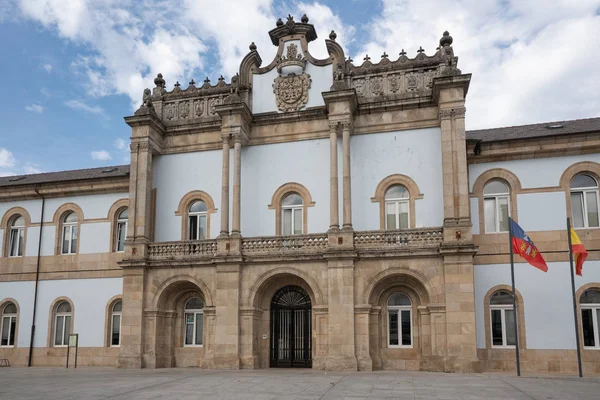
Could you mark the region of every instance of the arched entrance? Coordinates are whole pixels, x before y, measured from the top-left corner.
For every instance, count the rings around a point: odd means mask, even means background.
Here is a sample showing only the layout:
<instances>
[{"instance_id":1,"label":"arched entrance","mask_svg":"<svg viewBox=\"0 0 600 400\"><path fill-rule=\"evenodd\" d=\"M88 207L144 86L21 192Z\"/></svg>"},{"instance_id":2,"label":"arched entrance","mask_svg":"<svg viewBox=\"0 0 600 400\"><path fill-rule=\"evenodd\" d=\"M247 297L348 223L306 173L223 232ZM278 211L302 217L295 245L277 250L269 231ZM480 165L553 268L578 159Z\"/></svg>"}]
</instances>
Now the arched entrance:
<instances>
[{"instance_id":1,"label":"arched entrance","mask_svg":"<svg viewBox=\"0 0 600 400\"><path fill-rule=\"evenodd\" d=\"M271 303L270 334L271 339L270 348L270 367L312 367L311 314L311 300L306 291L300 287L290 285L279 289L274 295Z\"/></svg>"}]
</instances>

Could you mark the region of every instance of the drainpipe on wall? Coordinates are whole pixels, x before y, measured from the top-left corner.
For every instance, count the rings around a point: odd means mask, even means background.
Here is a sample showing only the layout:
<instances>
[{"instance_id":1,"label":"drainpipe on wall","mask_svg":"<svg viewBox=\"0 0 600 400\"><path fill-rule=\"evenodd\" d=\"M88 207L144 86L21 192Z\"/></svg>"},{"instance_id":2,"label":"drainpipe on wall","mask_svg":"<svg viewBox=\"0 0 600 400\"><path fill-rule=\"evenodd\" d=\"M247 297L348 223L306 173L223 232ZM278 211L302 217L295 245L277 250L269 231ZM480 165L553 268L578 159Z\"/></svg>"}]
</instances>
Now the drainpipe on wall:
<instances>
[{"instance_id":1,"label":"drainpipe on wall","mask_svg":"<svg viewBox=\"0 0 600 400\"><path fill-rule=\"evenodd\" d=\"M32 367L32 359L33 347L35 332L35 324L37 304L38 290L39 276L41 256L42 234L43 230L44 218L45 198L39 193L38 188L33 189L39 197L40 197L42 201L41 208L41 212L40 229L38 243L37 261L36 272L34 295L33 313L31 331L30 343L29 348L28 367Z\"/></svg>"}]
</instances>

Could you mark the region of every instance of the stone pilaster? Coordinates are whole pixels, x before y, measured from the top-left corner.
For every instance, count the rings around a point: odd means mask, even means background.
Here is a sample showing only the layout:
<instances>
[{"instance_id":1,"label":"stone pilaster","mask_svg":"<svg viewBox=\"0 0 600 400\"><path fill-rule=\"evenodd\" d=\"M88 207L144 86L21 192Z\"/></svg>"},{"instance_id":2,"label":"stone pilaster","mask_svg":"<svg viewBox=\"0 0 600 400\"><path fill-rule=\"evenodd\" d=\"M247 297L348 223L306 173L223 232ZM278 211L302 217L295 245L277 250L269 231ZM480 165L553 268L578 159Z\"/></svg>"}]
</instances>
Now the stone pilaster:
<instances>
[{"instance_id":1,"label":"stone pilaster","mask_svg":"<svg viewBox=\"0 0 600 400\"><path fill-rule=\"evenodd\" d=\"M222 136L223 145L222 160L222 176L221 180L222 184L221 201L221 219L220 236L225 237L229 235L229 184L230 152L230 133L223 133Z\"/></svg>"},{"instance_id":2,"label":"stone pilaster","mask_svg":"<svg viewBox=\"0 0 600 400\"><path fill-rule=\"evenodd\" d=\"M355 306L355 313L354 317L355 327L355 351L358 364L358 369L362 371L369 371L373 370L373 362L370 355L370 345L369 341L370 321L369 315L371 310L371 305L367 304L368 305L359 305Z\"/></svg>"},{"instance_id":3,"label":"stone pilaster","mask_svg":"<svg viewBox=\"0 0 600 400\"><path fill-rule=\"evenodd\" d=\"M260 320L264 311L253 308L245 308L240 310L240 360L242 369L254 369L259 368L258 354L259 350L259 339L259 330Z\"/></svg>"},{"instance_id":4,"label":"stone pilaster","mask_svg":"<svg viewBox=\"0 0 600 400\"><path fill-rule=\"evenodd\" d=\"M144 367L142 357L144 349L143 346L143 332L144 284L145 272L144 268L125 268L123 271L123 303L121 326L121 337L120 354L118 360L118 367L123 368L140 368Z\"/></svg>"},{"instance_id":5,"label":"stone pilaster","mask_svg":"<svg viewBox=\"0 0 600 400\"><path fill-rule=\"evenodd\" d=\"M337 137L338 122L332 122L330 125L330 225L329 229L333 232L339 230L339 201L338 194L339 190L338 175L338 160Z\"/></svg>"},{"instance_id":6,"label":"stone pilaster","mask_svg":"<svg viewBox=\"0 0 600 400\"><path fill-rule=\"evenodd\" d=\"M357 361L355 349L354 296L354 259L339 259L328 261L328 354L325 367L329 370L357 370Z\"/></svg>"},{"instance_id":7,"label":"stone pilaster","mask_svg":"<svg viewBox=\"0 0 600 400\"><path fill-rule=\"evenodd\" d=\"M241 133L234 136L234 165L233 188L233 208L232 235L240 235L240 226L241 204L241 157L242 137Z\"/></svg>"},{"instance_id":8,"label":"stone pilaster","mask_svg":"<svg viewBox=\"0 0 600 400\"><path fill-rule=\"evenodd\" d=\"M241 275L241 265L237 264L217 264L216 283L216 293L215 310L216 308L214 359L214 367L220 369L240 369L240 295L241 285L240 281Z\"/></svg>"},{"instance_id":9,"label":"stone pilaster","mask_svg":"<svg viewBox=\"0 0 600 400\"><path fill-rule=\"evenodd\" d=\"M350 144L350 137L352 125L351 121L346 121L342 123L343 149L343 230L352 230L352 216L351 193L351 167Z\"/></svg>"}]
</instances>

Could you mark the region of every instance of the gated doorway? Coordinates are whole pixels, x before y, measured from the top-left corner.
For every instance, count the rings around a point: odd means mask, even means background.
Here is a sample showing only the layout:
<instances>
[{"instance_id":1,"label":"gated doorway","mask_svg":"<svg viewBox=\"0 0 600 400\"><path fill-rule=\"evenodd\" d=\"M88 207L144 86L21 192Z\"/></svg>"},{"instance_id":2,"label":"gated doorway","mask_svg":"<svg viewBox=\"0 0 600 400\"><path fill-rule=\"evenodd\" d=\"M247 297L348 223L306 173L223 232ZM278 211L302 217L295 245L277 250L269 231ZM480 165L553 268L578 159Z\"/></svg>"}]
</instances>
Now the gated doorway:
<instances>
[{"instance_id":1,"label":"gated doorway","mask_svg":"<svg viewBox=\"0 0 600 400\"><path fill-rule=\"evenodd\" d=\"M311 334L311 300L305 290L298 286L285 286L276 292L271 303L271 322L270 367L293 367L297 368L304 367L308 368L312 367Z\"/></svg>"}]
</instances>

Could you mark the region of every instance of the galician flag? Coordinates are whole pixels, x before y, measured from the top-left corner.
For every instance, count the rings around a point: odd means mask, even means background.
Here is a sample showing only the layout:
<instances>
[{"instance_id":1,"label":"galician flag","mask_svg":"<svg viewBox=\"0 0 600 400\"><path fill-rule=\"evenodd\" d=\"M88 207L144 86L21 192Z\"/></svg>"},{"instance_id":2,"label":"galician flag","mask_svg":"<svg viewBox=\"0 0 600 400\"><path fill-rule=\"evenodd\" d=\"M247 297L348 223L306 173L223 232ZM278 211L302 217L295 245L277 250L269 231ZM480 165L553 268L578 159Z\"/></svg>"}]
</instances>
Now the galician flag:
<instances>
[{"instance_id":1,"label":"galician flag","mask_svg":"<svg viewBox=\"0 0 600 400\"><path fill-rule=\"evenodd\" d=\"M514 253L518 254L530 264L535 267L547 273L548 268L543 257L533 242L520 226L510 218L509 220L510 228L512 235L512 246Z\"/></svg>"},{"instance_id":2,"label":"galician flag","mask_svg":"<svg viewBox=\"0 0 600 400\"><path fill-rule=\"evenodd\" d=\"M574 257L576 264L576 274L582 277L582 267L588 255L588 253L581 242L573 228L571 226L570 230L571 240L571 251Z\"/></svg>"}]
</instances>

